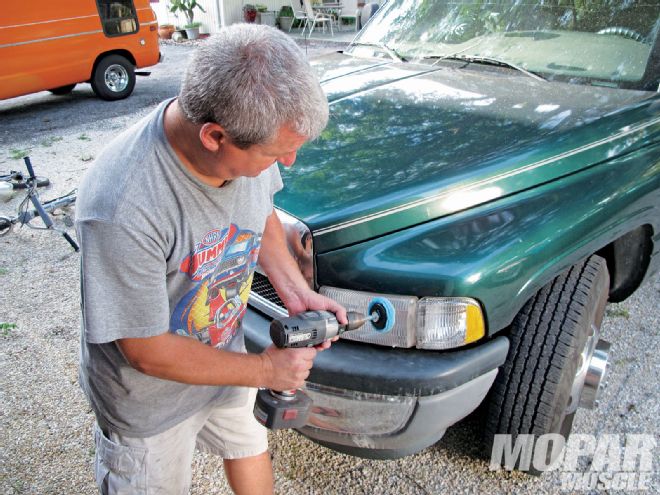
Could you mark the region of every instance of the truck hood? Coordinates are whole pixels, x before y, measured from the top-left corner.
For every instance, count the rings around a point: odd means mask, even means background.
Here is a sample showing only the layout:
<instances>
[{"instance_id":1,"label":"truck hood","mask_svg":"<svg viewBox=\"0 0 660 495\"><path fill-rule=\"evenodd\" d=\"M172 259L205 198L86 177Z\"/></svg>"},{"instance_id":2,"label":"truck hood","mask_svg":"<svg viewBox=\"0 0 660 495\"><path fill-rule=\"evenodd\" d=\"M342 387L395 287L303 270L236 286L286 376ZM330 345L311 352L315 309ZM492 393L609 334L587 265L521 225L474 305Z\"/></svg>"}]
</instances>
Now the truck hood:
<instances>
[{"instance_id":1,"label":"truck hood","mask_svg":"<svg viewBox=\"0 0 660 495\"><path fill-rule=\"evenodd\" d=\"M339 53L313 61L330 103L330 122L320 138L301 149L294 167L282 170L285 187L276 197L276 206L305 222L314 233L316 252L323 252L457 212L555 179L603 160L625 148L640 146L641 134L658 131L657 107L660 102L652 93L536 80L519 72L462 63L431 66L362 59Z\"/></svg>"}]
</instances>

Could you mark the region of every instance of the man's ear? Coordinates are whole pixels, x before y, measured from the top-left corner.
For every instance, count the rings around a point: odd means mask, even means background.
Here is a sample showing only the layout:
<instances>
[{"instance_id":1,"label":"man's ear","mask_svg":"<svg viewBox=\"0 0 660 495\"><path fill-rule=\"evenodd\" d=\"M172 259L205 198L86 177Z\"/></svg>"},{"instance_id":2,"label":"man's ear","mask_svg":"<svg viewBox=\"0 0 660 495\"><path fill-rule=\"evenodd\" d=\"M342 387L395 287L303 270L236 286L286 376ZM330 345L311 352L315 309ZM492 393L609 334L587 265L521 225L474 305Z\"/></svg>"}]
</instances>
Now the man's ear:
<instances>
[{"instance_id":1,"label":"man's ear","mask_svg":"<svg viewBox=\"0 0 660 495\"><path fill-rule=\"evenodd\" d=\"M221 126L215 123L206 123L201 126L199 133L200 140L205 149L212 152L217 152L226 141L227 140L225 131Z\"/></svg>"}]
</instances>

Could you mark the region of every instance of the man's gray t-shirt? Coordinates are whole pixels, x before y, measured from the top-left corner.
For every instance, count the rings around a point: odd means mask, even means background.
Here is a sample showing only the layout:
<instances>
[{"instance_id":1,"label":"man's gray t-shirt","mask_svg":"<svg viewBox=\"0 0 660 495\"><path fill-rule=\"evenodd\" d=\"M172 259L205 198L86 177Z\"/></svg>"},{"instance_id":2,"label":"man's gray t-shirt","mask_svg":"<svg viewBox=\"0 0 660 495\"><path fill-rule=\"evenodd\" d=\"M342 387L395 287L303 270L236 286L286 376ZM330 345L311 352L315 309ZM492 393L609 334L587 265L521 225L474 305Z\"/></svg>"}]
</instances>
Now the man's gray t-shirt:
<instances>
[{"instance_id":1,"label":"man's gray t-shirt","mask_svg":"<svg viewBox=\"0 0 660 495\"><path fill-rule=\"evenodd\" d=\"M212 402L234 406L245 400L246 394L242 388L190 385L148 376L131 367L115 343L116 339L155 336L170 331L221 349L238 352L245 352L241 322L245 310L266 220L272 209L273 195L283 186L276 163L256 178L240 177L218 189L202 183L185 168L166 139L163 126L164 110L171 101L165 102L143 120L120 135L102 152L82 181L76 205L76 227L82 250L81 271L83 326L81 334L81 358L80 381L102 427L107 426L129 436L150 436L168 429Z\"/></svg>"}]
</instances>

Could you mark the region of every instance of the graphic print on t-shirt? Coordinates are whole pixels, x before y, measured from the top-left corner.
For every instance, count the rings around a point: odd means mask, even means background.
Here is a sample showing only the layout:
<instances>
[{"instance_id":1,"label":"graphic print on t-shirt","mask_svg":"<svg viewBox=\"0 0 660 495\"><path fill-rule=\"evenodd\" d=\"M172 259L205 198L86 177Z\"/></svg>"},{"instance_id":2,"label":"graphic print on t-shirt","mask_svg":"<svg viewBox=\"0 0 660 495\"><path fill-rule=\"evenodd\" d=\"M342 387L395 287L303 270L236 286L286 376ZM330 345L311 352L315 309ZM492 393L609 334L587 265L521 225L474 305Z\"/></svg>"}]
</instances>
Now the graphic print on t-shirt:
<instances>
[{"instance_id":1,"label":"graphic print on t-shirt","mask_svg":"<svg viewBox=\"0 0 660 495\"><path fill-rule=\"evenodd\" d=\"M212 230L206 233L201 242L196 243L194 250L182 262L179 269L195 282L195 286L176 305L170 320L170 331L177 334L194 337L205 343L217 348L227 347L236 333L246 309L254 270L256 266L261 236L249 230L242 230L232 223L228 228Z\"/></svg>"}]
</instances>

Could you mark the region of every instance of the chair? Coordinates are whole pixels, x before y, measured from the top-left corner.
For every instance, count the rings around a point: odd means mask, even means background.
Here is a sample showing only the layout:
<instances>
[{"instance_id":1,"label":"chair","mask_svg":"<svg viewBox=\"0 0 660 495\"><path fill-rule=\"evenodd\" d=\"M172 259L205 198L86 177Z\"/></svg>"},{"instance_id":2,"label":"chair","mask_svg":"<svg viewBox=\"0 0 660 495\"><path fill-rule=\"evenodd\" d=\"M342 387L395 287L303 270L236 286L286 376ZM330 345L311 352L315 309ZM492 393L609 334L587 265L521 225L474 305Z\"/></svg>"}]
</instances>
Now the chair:
<instances>
[{"instance_id":1,"label":"chair","mask_svg":"<svg viewBox=\"0 0 660 495\"><path fill-rule=\"evenodd\" d=\"M339 16L338 17L338 28L341 32L342 28L342 19L350 19L354 20L355 30L358 31L358 17L360 14L357 4L357 0L342 0L343 7L342 8Z\"/></svg>"},{"instance_id":2,"label":"chair","mask_svg":"<svg viewBox=\"0 0 660 495\"><path fill-rule=\"evenodd\" d=\"M306 16L307 14L307 23L312 22L309 32L310 37L317 23L323 24L324 33L325 31L325 24L328 23L330 27L331 35L334 36L333 27L333 17L319 12L314 12L311 5L310 0L303 0Z\"/></svg>"},{"instance_id":3,"label":"chair","mask_svg":"<svg viewBox=\"0 0 660 495\"><path fill-rule=\"evenodd\" d=\"M288 31L291 32L292 27L296 20L300 21L303 26L301 33L303 35L308 24L308 18L305 12L300 10L294 4L294 0L290 0L290 4L293 11L294 18L290 26ZM295 0L295 3L298 4L298 0Z\"/></svg>"}]
</instances>

